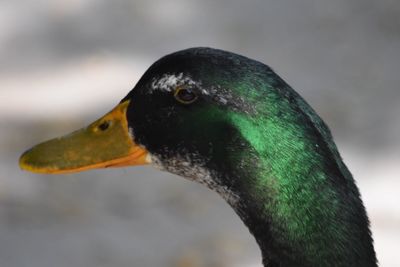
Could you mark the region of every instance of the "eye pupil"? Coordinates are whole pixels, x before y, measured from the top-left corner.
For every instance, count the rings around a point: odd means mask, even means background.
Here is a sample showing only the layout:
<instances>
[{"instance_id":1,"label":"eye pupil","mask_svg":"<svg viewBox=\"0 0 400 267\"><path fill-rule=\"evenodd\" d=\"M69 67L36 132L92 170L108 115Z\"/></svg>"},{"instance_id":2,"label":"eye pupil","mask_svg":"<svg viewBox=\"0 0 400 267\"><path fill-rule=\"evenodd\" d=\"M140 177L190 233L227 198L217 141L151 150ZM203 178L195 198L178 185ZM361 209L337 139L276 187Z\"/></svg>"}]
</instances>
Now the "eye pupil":
<instances>
[{"instance_id":1,"label":"eye pupil","mask_svg":"<svg viewBox=\"0 0 400 267\"><path fill-rule=\"evenodd\" d=\"M193 102L197 99L197 95L190 89L184 88L179 88L175 91L174 95L176 99L180 102L185 104L189 104Z\"/></svg>"},{"instance_id":2,"label":"eye pupil","mask_svg":"<svg viewBox=\"0 0 400 267\"><path fill-rule=\"evenodd\" d=\"M182 100L186 101L190 101L194 99L195 97L195 95L191 91L184 89L185 90L180 90L178 94L179 98Z\"/></svg>"},{"instance_id":3,"label":"eye pupil","mask_svg":"<svg viewBox=\"0 0 400 267\"><path fill-rule=\"evenodd\" d=\"M102 131L104 131L108 129L110 124L109 123L108 121L105 121L99 125L98 128Z\"/></svg>"}]
</instances>

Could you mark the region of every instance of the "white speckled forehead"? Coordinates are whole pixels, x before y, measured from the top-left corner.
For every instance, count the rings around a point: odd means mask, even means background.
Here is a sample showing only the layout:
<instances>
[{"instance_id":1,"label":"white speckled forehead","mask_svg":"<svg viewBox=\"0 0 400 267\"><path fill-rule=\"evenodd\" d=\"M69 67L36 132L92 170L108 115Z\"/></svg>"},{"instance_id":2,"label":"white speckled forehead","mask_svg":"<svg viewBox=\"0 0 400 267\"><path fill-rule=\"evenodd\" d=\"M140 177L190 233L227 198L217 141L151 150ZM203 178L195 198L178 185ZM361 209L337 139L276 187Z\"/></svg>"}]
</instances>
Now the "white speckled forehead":
<instances>
[{"instance_id":1,"label":"white speckled forehead","mask_svg":"<svg viewBox=\"0 0 400 267\"><path fill-rule=\"evenodd\" d=\"M201 82L197 81L194 81L191 77L187 76L182 73L177 73L179 74L165 74L160 77L156 77L152 79L151 87L152 91L159 90L169 92L173 91L176 87L184 85L193 86L197 86L195 87L201 88Z\"/></svg>"},{"instance_id":2,"label":"white speckled forehead","mask_svg":"<svg viewBox=\"0 0 400 267\"><path fill-rule=\"evenodd\" d=\"M245 101L239 96L234 96L231 91L226 88L221 87L217 84L209 87L205 87L200 80L195 80L191 77L181 72L182 73L167 73L157 77L153 77L150 87L150 94L158 90L165 92L173 92L177 87L185 85L186 86L195 87L202 95L220 105L225 106L229 106L234 109L239 110L251 110L252 107L245 104Z\"/></svg>"}]
</instances>

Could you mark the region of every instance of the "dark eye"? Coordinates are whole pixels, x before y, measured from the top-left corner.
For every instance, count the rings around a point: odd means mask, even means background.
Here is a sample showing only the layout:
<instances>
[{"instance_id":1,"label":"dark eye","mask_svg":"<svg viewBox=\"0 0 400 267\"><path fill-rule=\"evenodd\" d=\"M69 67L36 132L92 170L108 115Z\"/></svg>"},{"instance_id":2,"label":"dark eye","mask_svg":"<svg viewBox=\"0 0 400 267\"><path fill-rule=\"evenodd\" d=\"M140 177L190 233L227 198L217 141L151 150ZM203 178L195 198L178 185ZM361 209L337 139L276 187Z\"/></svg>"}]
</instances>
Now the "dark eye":
<instances>
[{"instance_id":1,"label":"dark eye","mask_svg":"<svg viewBox=\"0 0 400 267\"><path fill-rule=\"evenodd\" d=\"M181 103L186 104L190 104L197 100L198 96L196 94L192 89L188 88L177 88L174 93L174 95L175 99Z\"/></svg>"}]
</instances>

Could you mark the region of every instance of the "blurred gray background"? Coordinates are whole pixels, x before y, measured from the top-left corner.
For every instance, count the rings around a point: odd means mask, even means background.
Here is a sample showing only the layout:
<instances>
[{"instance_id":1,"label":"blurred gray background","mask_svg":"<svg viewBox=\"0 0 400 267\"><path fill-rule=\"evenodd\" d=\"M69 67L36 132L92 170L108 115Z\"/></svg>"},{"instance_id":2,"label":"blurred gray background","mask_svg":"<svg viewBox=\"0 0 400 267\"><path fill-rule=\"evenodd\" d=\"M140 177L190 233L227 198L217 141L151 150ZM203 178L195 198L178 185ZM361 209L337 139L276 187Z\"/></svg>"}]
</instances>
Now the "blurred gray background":
<instances>
[{"instance_id":1,"label":"blurred gray background","mask_svg":"<svg viewBox=\"0 0 400 267\"><path fill-rule=\"evenodd\" d=\"M80 128L111 109L133 86L150 64L167 53L193 46L209 46L236 52L269 64L310 103L330 126L343 157L358 183L371 220L376 250L382 266L400 266L398 251L400 246L400 85L400 2L396 0L314 0L202 1L180 0L164 1L84 0L0 0L0 267L64 267L77 266L194 267L261 266L260 252L253 238L239 219L218 195L199 185L147 167L94 171L73 175L49 176L32 174L18 170L18 157L24 150L41 141Z\"/></svg>"}]
</instances>

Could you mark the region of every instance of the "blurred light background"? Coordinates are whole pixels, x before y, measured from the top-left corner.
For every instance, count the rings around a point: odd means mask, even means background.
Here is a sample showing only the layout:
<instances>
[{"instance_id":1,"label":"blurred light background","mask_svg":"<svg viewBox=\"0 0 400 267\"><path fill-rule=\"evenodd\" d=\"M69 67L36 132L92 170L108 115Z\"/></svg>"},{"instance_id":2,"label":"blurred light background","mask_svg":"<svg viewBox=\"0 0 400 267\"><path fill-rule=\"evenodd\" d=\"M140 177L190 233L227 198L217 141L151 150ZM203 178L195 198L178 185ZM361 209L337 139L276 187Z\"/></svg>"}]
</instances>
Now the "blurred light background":
<instances>
[{"instance_id":1,"label":"blurred light background","mask_svg":"<svg viewBox=\"0 0 400 267\"><path fill-rule=\"evenodd\" d=\"M382 266L400 266L400 152L400 2L396 0L336 0L291 0L269 1L209 0L202 1L182 0L163 1L87 0L1 0L0 8L0 267L136 266L141 267L190 267L261 266L260 252L253 238L236 215L220 197L202 186L148 167L93 171L75 175L47 176L22 172L17 165L19 156L24 150L41 141L80 128L111 109L133 86L150 64L167 53L194 46L209 46L232 51L257 59L271 66L311 104L330 126L343 157L358 183L371 220L376 250Z\"/></svg>"}]
</instances>

